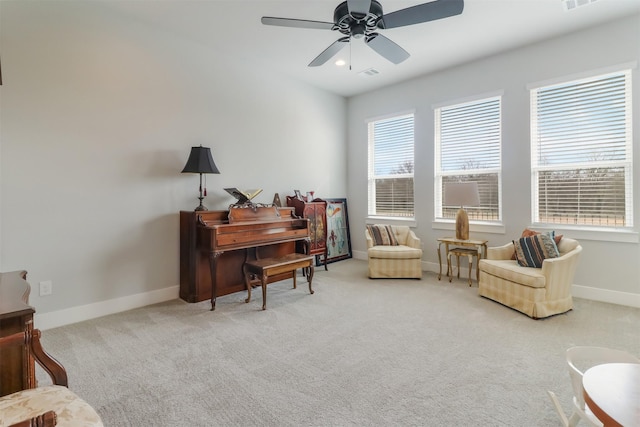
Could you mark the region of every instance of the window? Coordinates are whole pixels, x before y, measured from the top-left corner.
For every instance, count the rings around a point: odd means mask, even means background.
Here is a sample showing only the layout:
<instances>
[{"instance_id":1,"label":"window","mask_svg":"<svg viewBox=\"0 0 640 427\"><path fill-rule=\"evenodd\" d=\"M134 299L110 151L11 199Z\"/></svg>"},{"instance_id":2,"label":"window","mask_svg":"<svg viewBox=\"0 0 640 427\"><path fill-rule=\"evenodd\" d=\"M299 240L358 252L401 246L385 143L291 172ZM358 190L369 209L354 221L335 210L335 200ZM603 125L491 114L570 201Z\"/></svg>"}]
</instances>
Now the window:
<instances>
[{"instance_id":1,"label":"window","mask_svg":"<svg viewBox=\"0 0 640 427\"><path fill-rule=\"evenodd\" d=\"M368 164L368 213L372 216L399 217L414 217L414 114L409 114L368 122L369 157Z\"/></svg>"},{"instance_id":2,"label":"window","mask_svg":"<svg viewBox=\"0 0 640 427\"><path fill-rule=\"evenodd\" d=\"M501 219L501 98L497 96L474 101L435 109L435 194L436 198L435 209L435 218L454 219L460 206L443 206L445 184L451 182L477 181L478 185L480 205L475 207L465 207L470 220L494 222Z\"/></svg>"},{"instance_id":3,"label":"window","mask_svg":"<svg viewBox=\"0 0 640 427\"><path fill-rule=\"evenodd\" d=\"M531 89L531 144L533 221L537 223L564 224L605 227L632 227L632 160L630 71L623 71L575 81Z\"/></svg>"}]
</instances>

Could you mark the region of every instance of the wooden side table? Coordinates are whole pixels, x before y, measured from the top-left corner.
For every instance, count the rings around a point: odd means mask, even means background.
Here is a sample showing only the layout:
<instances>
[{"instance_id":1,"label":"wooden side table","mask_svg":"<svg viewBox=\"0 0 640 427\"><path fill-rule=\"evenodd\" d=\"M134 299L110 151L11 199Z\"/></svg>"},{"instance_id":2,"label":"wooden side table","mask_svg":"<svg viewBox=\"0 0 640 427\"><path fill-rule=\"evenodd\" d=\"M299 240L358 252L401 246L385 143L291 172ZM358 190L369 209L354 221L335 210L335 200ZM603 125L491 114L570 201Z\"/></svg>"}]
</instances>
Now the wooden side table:
<instances>
[{"instance_id":1,"label":"wooden side table","mask_svg":"<svg viewBox=\"0 0 640 427\"><path fill-rule=\"evenodd\" d=\"M472 286L471 275L473 257L477 259L476 266L476 280L479 281L479 270L478 268L479 260L486 257L487 249L487 240L463 240L452 237L437 238L438 244L437 250L439 261L439 269L438 280L440 280L442 271L441 252L441 245L445 244L445 252L447 259L447 275L450 283L452 279L451 255L457 256L458 276L459 279L459 260L460 256L467 256L469 261L469 286Z\"/></svg>"},{"instance_id":2,"label":"wooden side table","mask_svg":"<svg viewBox=\"0 0 640 427\"><path fill-rule=\"evenodd\" d=\"M476 271L478 271L477 266L478 258L479 256L477 248L456 247L449 250L448 255L447 253L448 258L447 262L448 268L447 274L449 278L449 282L453 281L452 280L452 264L450 259L452 255L456 257L457 261L457 277L460 278L460 256L466 256L468 259L468 266L469 270L468 275L468 282L470 287L472 284L471 274L473 263L473 258L476 258Z\"/></svg>"}]
</instances>

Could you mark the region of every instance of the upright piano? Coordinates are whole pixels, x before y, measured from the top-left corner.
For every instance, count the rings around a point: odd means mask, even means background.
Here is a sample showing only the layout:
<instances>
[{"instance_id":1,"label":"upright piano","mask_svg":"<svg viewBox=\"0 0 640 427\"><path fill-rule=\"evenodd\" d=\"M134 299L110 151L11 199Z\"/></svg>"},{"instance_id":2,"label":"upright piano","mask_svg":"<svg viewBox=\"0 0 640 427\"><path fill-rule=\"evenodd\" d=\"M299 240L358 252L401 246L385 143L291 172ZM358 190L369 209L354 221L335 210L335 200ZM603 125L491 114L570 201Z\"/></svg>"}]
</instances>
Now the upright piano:
<instances>
[{"instance_id":1,"label":"upright piano","mask_svg":"<svg viewBox=\"0 0 640 427\"><path fill-rule=\"evenodd\" d=\"M310 241L310 229L308 220L296 216L293 208L283 208L271 206L250 205L233 206L227 211L180 211L180 298L188 302L199 302L210 298L214 310L217 297L244 290L246 290L242 267L247 260L271 257L277 257L296 252L296 242L304 242L307 249ZM292 277L293 273L288 273L270 278L269 283L287 278Z\"/></svg>"}]
</instances>

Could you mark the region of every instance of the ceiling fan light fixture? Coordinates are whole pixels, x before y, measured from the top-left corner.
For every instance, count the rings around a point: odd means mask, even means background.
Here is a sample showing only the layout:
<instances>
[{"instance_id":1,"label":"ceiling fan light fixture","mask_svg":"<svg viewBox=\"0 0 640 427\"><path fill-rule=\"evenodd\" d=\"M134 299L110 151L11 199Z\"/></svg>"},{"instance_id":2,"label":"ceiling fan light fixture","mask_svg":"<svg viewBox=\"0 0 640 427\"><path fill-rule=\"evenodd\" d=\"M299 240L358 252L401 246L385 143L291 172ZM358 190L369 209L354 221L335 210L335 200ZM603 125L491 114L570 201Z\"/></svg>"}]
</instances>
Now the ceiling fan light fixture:
<instances>
[{"instance_id":1,"label":"ceiling fan light fixture","mask_svg":"<svg viewBox=\"0 0 640 427\"><path fill-rule=\"evenodd\" d=\"M351 36L355 39L360 39L364 37L366 32L366 28L364 24L356 23L358 24L354 24L351 28Z\"/></svg>"},{"instance_id":2,"label":"ceiling fan light fixture","mask_svg":"<svg viewBox=\"0 0 640 427\"><path fill-rule=\"evenodd\" d=\"M345 65L346 65L346 61L342 59L338 59L335 63L336 66L341 67Z\"/></svg>"}]
</instances>

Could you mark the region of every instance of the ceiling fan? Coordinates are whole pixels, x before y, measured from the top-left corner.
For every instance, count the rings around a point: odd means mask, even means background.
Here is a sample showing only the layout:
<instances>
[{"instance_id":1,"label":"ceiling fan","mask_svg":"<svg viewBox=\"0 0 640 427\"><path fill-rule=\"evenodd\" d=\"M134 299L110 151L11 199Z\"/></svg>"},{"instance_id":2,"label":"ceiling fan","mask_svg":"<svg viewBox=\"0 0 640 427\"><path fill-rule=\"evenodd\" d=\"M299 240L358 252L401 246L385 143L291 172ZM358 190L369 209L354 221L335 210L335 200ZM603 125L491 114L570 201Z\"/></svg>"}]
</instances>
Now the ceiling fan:
<instances>
[{"instance_id":1,"label":"ceiling fan","mask_svg":"<svg viewBox=\"0 0 640 427\"><path fill-rule=\"evenodd\" d=\"M333 43L312 61L308 66L313 67L322 65L339 52L349 42L351 38L358 39L364 38L365 43L380 55L394 64L398 64L409 58L410 54L388 38L378 33L377 30L401 27L445 18L461 14L464 7L464 0L438 0L395 11L388 14L383 14L382 4L375 0L348 0L339 4L334 11L334 22L327 22L308 20L273 17L262 17L261 22L265 25L339 31L345 35Z\"/></svg>"}]
</instances>

